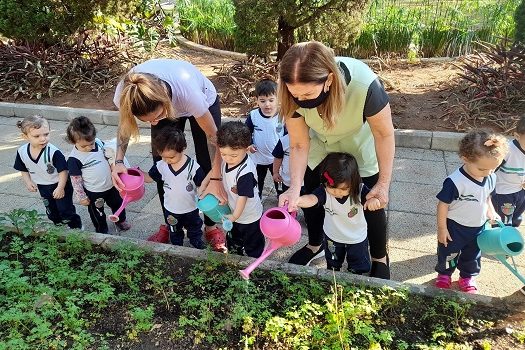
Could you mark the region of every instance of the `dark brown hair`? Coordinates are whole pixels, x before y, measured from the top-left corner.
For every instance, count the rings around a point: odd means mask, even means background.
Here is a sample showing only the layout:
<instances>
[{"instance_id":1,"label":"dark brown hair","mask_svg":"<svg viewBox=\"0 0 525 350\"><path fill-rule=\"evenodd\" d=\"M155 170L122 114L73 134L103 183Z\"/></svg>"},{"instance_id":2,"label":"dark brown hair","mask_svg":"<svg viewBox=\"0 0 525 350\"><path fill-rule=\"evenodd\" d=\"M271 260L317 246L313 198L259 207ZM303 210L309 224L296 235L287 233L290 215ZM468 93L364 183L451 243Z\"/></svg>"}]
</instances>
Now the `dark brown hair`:
<instances>
[{"instance_id":1,"label":"dark brown hair","mask_svg":"<svg viewBox=\"0 0 525 350\"><path fill-rule=\"evenodd\" d=\"M321 183L326 187L336 188L342 184L344 184L349 187L350 193L350 197L353 203L360 203L360 190L361 178L359 174L358 164L354 156L348 153L338 152L334 152L328 154L319 165L320 177Z\"/></svg>"},{"instance_id":2,"label":"dark brown hair","mask_svg":"<svg viewBox=\"0 0 525 350\"><path fill-rule=\"evenodd\" d=\"M241 149L249 147L252 143L252 135L249 128L243 123L239 121L233 121L224 123L220 126L217 132L217 144L218 148L229 147L232 149Z\"/></svg>"},{"instance_id":3,"label":"dark brown hair","mask_svg":"<svg viewBox=\"0 0 525 350\"><path fill-rule=\"evenodd\" d=\"M69 143L74 144L81 140L84 140L90 142L94 140L96 136L96 129L94 125L90 120L90 119L84 116L80 116L71 120L69 125L66 130L66 139Z\"/></svg>"},{"instance_id":4,"label":"dark brown hair","mask_svg":"<svg viewBox=\"0 0 525 350\"><path fill-rule=\"evenodd\" d=\"M179 153L181 153L187 148L187 144L184 133L176 127L172 126L167 126L160 129L152 140L152 148L158 152L159 154L167 150L173 150Z\"/></svg>"}]
</instances>

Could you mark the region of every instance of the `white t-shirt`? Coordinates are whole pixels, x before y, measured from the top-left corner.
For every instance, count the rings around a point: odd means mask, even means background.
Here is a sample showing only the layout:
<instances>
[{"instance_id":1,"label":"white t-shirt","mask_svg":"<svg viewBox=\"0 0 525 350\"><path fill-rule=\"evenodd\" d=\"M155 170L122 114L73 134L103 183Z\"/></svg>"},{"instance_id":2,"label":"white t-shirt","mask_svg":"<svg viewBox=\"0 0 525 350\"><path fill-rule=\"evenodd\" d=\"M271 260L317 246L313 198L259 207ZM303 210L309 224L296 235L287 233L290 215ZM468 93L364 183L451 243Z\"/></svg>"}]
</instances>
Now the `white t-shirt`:
<instances>
[{"instance_id":1,"label":"white t-shirt","mask_svg":"<svg viewBox=\"0 0 525 350\"><path fill-rule=\"evenodd\" d=\"M517 140L511 140L509 143L509 151L502 164L496 173L497 177L496 184L496 194L510 194L520 192L523 188L522 186L525 181L525 151L522 149Z\"/></svg>"},{"instance_id":2,"label":"white t-shirt","mask_svg":"<svg viewBox=\"0 0 525 350\"><path fill-rule=\"evenodd\" d=\"M260 165L267 165L273 163L273 159L272 152L276 145L279 139L284 133L284 128L282 124L279 120L279 116L268 117L262 116L259 108L258 108L251 111L245 123L253 130L252 134L253 142L257 149L255 153L249 154L255 164Z\"/></svg>"},{"instance_id":3,"label":"white t-shirt","mask_svg":"<svg viewBox=\"0 0 525 350\"><path fill-rule=\"evenodd\" d=\"M323 227L324 231L329 238L335 242L346 244L355 244L363 242L367 237L367 223L364 215L364 211L362 203L354 203L349 195L342 204L336 197L331 195L321 186L312 193L317 196L319 201L318 205L323 205L325 212L325 217ZM359 198L364 202L368 190L362 183Z\"/></svg>"},{"instance_id":4,"label":"white t-shirt","mask_svg":"<svg viewBox=\"0 0 525 350\"><path fill-rule=\"evenodd\" d=\"M65 158L61 151L55 146L49 143L40 152L37 158L33 159L30 154L30 144L27 143L18 148L14 168L19 171L28 172L32 181L38 185L50 185L58 183L59 179L59 173L67 169Z\"/></svg>"},{"instance_id":5,"label":"white t-shirt","mask_svg":"<svg viewBox=\"0 0 525 350\"><path fill-rule=\"evenodd\" d=\"M496 175L492 174L484 178L481 182L477 181L467 174L464 169L460 167L445 179L442 190L438 193L437 198L444 203L449 204L449 208L447 218L452 220L461 225L469 227L480 227L486 222L488 205L487 200L495 187Z\"/></svg>"},{"instance_id":6,"label":"white t-shirt","mask_svg":"<svg viewBox=\"0 0 525 350\"><path fill-rule=\"evenodd\" d=\"M161 160L157 162L149 171L149 175L156 181L160 180L164 181L164 207L173 214L181 214L188 213L197 209L197 187L200 186L205 175L197 162L192 158L187 156L186 162L179 170L175 171L172 166Z\"/></svg>"},{"instance_id":7,"label":"white t-shirt","mask_svg":"<svg viewBox=\"0 0 525 350\"><path fill-rule=\"evenodd\" d=\"M241 215L236 221L237 223L244 224L252 223L260 219L263 211L263 207L258 194L257 182L255 177L256 171L255 165L249 156L247 154L245 159L239 164L229 169L227 164L223 161L221 168L221 173L223 180L223 185L228 195L228 204L232 212L234 211L240 195L248 197L245 207Z\"/></svg>"},{"instance_id":8,"label":"white t-shirt","mask_svg":"<svg viewBox=\"0 0 525 350\"><path fill-rule=\"evenodd\" d=\"M81 176L86 190L98 193L107 191L113 187L110 165L104 154L104 143L96 137L94 149L89 152L81 152L74 146L69 155L67 162L70 176Z\"/></svg>"},{"instance_id":9,"label":"white t-shirt","mask_svg":"<svg viewBox=\"0 0 525 350\"><path fill-rule=\"evenodd\" d=\"M283 184L290 187L291 183L291 179L289 166L290 154L290 146L289 133L280 138L277 144L272 153L275 158L282 159L282 163L279 172L280 175L283 180Z\"/></svg>"},{"instance_id":10,"label":"white t-shirt","mask_svg":"<svg viewBox=\"0 0 525 350\"><path fill-rule=\"evenodd\" d=\"M209 79L204 76L196 67L189 62L171 59L151 59L132 68L131 71L139 73L147 73L152 74L169 84L172 94L172 103L177 117L190 117L188 116L200 117L206 113L208 109L215 101L217 97L217 93L215 88ZM120 108L120 98L123 87L123 81L120 81L117 86L113 101L117 108Z\"/></svg>"}]
</instances>

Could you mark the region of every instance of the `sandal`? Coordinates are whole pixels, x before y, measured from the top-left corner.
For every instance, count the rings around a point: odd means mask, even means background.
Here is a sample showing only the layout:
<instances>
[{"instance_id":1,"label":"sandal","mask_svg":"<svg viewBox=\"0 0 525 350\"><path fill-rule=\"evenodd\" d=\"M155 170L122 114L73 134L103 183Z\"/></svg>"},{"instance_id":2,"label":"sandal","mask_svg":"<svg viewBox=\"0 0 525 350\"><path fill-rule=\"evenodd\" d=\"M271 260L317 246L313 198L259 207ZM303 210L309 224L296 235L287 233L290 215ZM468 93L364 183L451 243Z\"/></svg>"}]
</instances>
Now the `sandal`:
<instances>
[{"instance_id":1,"label":"sandal","mask_svg":"<svg viewBox=\"0 0 525 350\"><path fill-rule=\"evenodd\" d=\"M450 289L451 287L451 276L443 274L438 274L438 277L436 278L435 285L437 288L446 289Z\"/></svg>"},{"instance_id":2,"label":"sandal","mask_svg":"<svg viewBox=\"0 0 525 350\"><path fill-rule=\"evenodd\" d=\"M466 293L473 294L477 294L477 288L474 277L470 277L464 278L460 277L458 281L458 283L460 290Z\"/></svg>"},{"instance_id":3,"label":"sandal","mask_svg":"<svg viewBox=\"0 0 525 350\"><path fill-rule=\"evenodd\" d=\"M226 237L223 231L217 227L213 229L205 232L205 238L207 242L211 245L213 250L219 252L223 253L227 253L227 248L225 244L226 242Z\"/></svg>"}]
</instances>

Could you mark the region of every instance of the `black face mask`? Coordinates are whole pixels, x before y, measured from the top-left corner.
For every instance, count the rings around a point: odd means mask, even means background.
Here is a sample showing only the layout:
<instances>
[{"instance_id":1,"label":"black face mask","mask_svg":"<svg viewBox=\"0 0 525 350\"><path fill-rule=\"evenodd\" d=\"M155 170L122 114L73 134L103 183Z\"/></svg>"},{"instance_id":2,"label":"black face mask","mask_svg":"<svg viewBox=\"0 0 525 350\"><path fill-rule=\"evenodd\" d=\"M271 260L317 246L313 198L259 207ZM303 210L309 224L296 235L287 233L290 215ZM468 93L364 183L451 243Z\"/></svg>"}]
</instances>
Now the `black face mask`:
<instances>
[{"instance_id":1,"label":"black face mask","mask_svg":"<svg viewBox=\"0 0 525 350\"><path fill-rule=\"evenodd\" d=\"M329 94L329 90L325 92L324 90L324 86L323 84L323 89L319 95L319 96L313 99L302 100L298 100L296 97L292 97L294 101L299 107L309 109L315 108L319 106L325 101Z\"/></svg>"}]
</instances>

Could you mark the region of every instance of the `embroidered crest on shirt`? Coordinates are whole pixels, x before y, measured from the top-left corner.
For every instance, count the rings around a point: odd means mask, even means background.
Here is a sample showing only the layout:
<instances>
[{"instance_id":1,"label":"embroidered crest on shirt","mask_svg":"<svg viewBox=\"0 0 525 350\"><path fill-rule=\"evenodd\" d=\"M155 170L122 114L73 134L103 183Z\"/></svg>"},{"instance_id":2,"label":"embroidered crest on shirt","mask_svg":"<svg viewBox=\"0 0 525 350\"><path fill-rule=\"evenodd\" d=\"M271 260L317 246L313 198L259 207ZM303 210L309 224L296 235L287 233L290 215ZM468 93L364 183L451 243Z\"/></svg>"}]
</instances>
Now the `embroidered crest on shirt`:
<instances>
[{"instance_id":1,"label":"embroidered crest on shirt","mask_svg":"<svg viewBox=\"0 0 525 350\"><path fill-rule=\"evenodd\" d=\"M168 215L168 217L166 218L169 225L173 226L177 224L178 220L172 215Z\"/></svg>"},{"instance_id":2,"label":"embroidered crest on shirt","mask_svg":"<svg viewBox=\"0 0 525 350\"><path fill-rule=\"evenodd\" d=\"M349 218L351 218L358 214L358 208L355 206L353 206L350 210L347 215L348 215Z\"/></svg>"},{"instance_id":3,"label":"embroidered crest on shirt","mask_svg":"<svg viewBox=\"0 0 525 350\"><path fill-rule=\"evenodd\" d=\"M513 214L515 209L515 206L511 203L505 203L501 205L501 212L506 215L509 216Z\"/></svg>"},{"instance_id":4,"label":"embroidered crest on shirt","mask_svg":"<svg viewBox=\"0 0 525 350\"><path fill-rule=\"evenodd\" d=\"M47 173L49 174L53 174L55 171L56 170L54 166L53 165L48 163L47 166Z\"/></svg>"}]
</instances>

